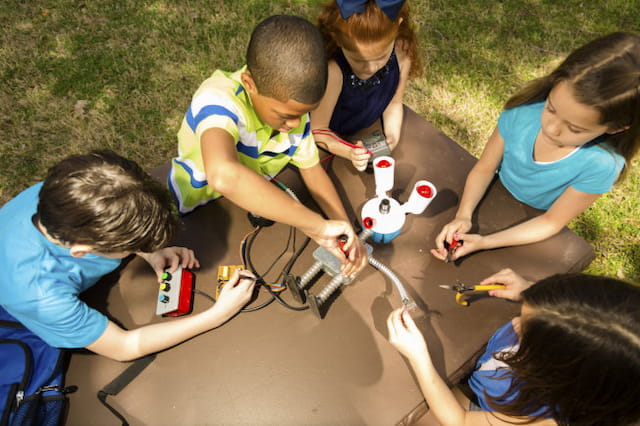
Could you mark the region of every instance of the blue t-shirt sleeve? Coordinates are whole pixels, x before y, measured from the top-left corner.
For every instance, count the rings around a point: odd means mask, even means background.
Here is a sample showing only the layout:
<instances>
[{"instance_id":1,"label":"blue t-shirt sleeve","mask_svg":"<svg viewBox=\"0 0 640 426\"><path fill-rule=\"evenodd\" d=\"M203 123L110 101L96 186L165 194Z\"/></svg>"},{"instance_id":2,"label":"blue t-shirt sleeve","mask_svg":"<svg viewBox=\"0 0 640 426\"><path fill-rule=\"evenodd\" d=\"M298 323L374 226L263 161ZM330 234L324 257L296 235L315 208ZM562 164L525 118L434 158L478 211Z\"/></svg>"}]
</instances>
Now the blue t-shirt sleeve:
<instances>
[{"instance_id":1,"label":"blue t-shirt sleeve","mask_svg":"<svg viewBox=\"0 0 640 426\"><path fill-rule=\"evenodd\" d=\"M512 140L514 136L512 133L512 129L516 128L513 123L514 123L514 118L516 109L509 109L502 112L498 118L498 128L501 138L505 141Z\"/></svg>"},{"instance_id":2,"label":"blue t-shirt sleeve","mask_svg":"<svg viewBox=\"0 0 640 426\"><path fill-rule=\"evenodd\" d=\"M87 276L87 270L62 261L63 259L53 257L47 252L40 252L38 256L32 258L27 262L10 264L8 269L13 277L20 277L20 286L4 290L3 307L26 327L52 346L64 348L82 348L94 342L105 331L108 321L106 316L87 305L78 296L94 279ZM105 270L109 269L114 263L109 261L105 266ZM87 262L91 260L92 255L87 255ZM83 283L83 278L88 281Z\"/></svg>"},{"instance_id":3,"label":"blue t-shirt sleeve","mask_svg":"<svg viewBox=\"0 0 640 426\"><path fill-rule=\"evenodd\" d=\"M101 277L118 267L122 261L88 254L81 258L71 257L69 250L48 240L34 225L32 217L35 213L41 184L37 184L24 191L0 208L0 268L4 272L0 277L0 303L4 309L24 325L52 346L68 348L82 348L96 341L106 329L108 321L104 315L91 308L79 299L78 295L95 284Z\"/></svg>"},{"instance_id":4,"label":"blue t-shirt sleeve","mask_svg":"<svg viewBox=\"0 0 640 426\"><path fill-rule=\"evenodd\" d=\"M610 191L621 172L625 164L625 159L614 151L609 146L594 145L582 148L589 152L585 160L589 167L585 168L572 185L577 190L581 192L595 194L601 194Z\"/></svg>"},{"instance_id":5,"label":"blue t-shirt sleeve","mask_svg":"<svg viewBox=\"0 0 640 426\"><path fill-rule=\"evenodd\" d=\"M65 348L83 348L96 341L105 332L108 322L107 317L87 305L76 296L72 295L62 295L58 294L53 297L44 297L36 302L22 305L5 306L5 309L19 321L51 346Z\"/></svg>"}]
</instances>

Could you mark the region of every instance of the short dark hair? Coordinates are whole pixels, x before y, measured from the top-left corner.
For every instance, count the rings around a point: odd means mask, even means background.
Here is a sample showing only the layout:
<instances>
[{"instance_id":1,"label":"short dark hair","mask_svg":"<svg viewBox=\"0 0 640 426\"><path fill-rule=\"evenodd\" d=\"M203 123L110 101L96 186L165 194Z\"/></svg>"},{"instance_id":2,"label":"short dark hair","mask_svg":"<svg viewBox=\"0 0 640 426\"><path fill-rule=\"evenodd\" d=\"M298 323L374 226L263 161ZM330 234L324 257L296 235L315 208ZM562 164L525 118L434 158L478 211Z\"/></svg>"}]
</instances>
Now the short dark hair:
<instances>
[{"instance_id":1,"label":"short dark hair","mask_svg":"<svg viewBox=\"0 0 640 426\"><path fill-rule=\"evenodd\" d=\"M85 244L93 246L95 250L103 253L138 252L151 252L163 247L173 240L178 228L178 218L175 206L167 189L148 174L136 163L110 151L94 151L88 154L69 156L51 168L40 191L37 211L40 222L52 237L66 244Z\"/></svg>"},{"instance_id":2,"label":"short dark hair","mask_svg":"<svg viewBox=\"0 0 640 426\"><path fill-rule=\"evenodd\" d=\"M640 417L640 327L640 287L611 278L573 273L555 275L540 281L522 293L523 302L532 308L531 314L521 319L520 347L515 353L495 354L511 368L514 381L507 394L515 395L513 401L500 403L493 400L491 404L499 412L512 415L526 415L542 409L561 425L586 424L594 425L614 424L619 425L635 423Z\"/></svg>"},{"instance_id":3,"label":"short dark hair","mask_svg":"<svg viewBox=\"0 0 640 426\"><path fill-rule=\"evenodd\" d=\"M290 99L309 105L319 102L322 98L326 89L328 75L327 62L322 37L318 29L311 23L303 18L289 15L276 15L268 18L257 25L252 34L247 50L247 67L260 94L284 102Z\"/></svg>"}]
</instances>

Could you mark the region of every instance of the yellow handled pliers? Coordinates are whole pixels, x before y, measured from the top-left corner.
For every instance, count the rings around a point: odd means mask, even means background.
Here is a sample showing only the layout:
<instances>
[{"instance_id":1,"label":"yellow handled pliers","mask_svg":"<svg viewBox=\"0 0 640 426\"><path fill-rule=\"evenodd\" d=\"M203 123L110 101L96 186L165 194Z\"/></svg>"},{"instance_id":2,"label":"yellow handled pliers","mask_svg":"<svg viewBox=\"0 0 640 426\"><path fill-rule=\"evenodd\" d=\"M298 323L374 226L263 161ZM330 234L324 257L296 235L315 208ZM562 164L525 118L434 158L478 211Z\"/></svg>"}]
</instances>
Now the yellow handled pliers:
<instances>
[{"instance_id":1,"label":"yellow handled pliers","mask_svg":"<svg viewBox=\"0 0 640 426\"><path fill-rule=\"evenodd\" d=\"M502 284L498 284L478 285L468 286L458 280L455 285L440 285L440 287L446 289L456 291L456 301L459 305L464 306L468 306L469 302L463 298L463 293L470 291L486 291L496 289L503 289L507 287Z\"/></svg>"}]
</instances>

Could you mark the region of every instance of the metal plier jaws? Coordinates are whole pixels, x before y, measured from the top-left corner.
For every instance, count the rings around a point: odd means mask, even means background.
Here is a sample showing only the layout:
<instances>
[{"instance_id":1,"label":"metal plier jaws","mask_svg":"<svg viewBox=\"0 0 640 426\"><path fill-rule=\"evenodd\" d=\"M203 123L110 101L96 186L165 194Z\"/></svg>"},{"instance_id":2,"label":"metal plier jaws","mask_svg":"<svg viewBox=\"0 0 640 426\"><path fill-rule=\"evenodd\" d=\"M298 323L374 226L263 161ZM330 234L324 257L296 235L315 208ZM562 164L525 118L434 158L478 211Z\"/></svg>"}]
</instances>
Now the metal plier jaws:
<instances>
[{"instance_id":1,"label":"metal plier jaws","mask_svg":"<svg viewBox=\"0 0 640 426\"><path fill-rule=\"evenodd\" d=\"M459 240L453 239L451 243L449 243L445 240L443 244L444 244L445 249L447 250L447 254L444 260L445 263L449 263L451 260L453 255L457 248L463 245L464 241L463 240Z\"/></svg>"},{"instance_id":2,"label":"metal plier jaws","mask_svg":"<svg viewBox=\"0 0 640 426\"><path fill-rule=\"evenodd\" d=\"M463 298L464 292L475 291L486 291L496 289L502 289L507 288L502 284L498 284L478 285L468 286L458 280L457 279L456 284L452 285L440 285L440 287L446 289L456 291L456 297L455 299L458 304L462 306L468 306L469 302Z\"/></svg>"}]
</instances>

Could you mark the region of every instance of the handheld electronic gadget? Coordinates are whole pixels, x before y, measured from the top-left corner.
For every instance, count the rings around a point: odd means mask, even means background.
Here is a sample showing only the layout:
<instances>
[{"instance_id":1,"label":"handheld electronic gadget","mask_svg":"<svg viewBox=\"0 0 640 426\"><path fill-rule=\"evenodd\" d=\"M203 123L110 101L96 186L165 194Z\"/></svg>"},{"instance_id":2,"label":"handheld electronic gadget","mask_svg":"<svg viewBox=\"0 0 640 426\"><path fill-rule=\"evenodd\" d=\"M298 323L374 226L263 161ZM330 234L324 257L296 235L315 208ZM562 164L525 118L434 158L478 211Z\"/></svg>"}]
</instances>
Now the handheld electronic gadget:
<instances>
[{"instance_id":1,"label":"handheld electronic gadget","mask_svg":"<svg viewBox=\"0 0 640 426\"><path fill-rule=\"evenodd\" d=\"M382 156L391 156L391 151L386 141L384 134L381 131L377 130L371 134L361 139L365 148L369 150L372 154L369 160L370 164L375 158Z\"/></svg>"},{"instance_id":2,"label":"handheld electronic gadget","mask_svg":"<svg viewBox=\"0 0 640 426\"><path fill-rule=\"evenodd\" d=\"M180 316L190 313L192 309L195 276L193 272L180 266L171 274L167 268L163 274L162 281L159 286L159 291L157 303L156 315L171 316L173 317Z\"/></svg>"}]
</instances>

